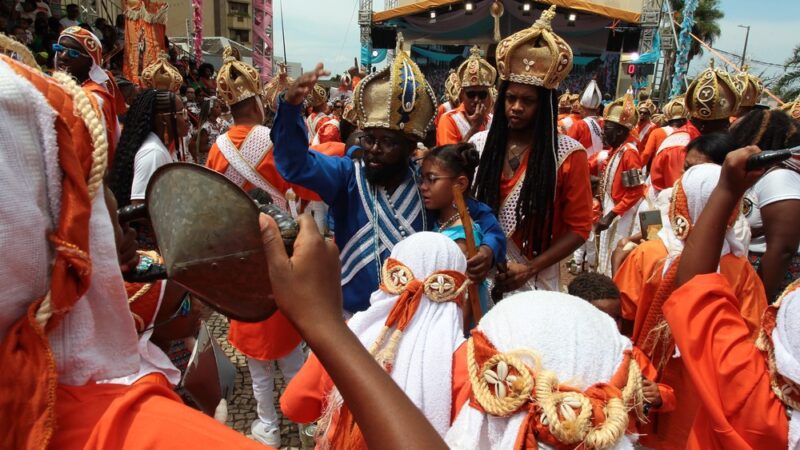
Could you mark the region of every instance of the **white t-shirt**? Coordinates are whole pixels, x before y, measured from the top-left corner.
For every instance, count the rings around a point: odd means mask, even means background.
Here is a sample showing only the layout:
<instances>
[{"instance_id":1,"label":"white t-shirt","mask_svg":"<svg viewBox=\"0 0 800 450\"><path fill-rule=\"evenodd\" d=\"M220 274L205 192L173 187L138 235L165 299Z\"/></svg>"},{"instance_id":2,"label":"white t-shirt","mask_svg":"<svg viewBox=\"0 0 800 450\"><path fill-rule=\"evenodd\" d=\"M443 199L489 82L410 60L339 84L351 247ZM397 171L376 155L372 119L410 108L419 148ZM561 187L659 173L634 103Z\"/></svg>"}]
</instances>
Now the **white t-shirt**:
<instances>
[{"instance_id":1,"label":"white t-shirt","mask_svg":"<svg viewBox=\"0 0 800 450\"><path fill-rule=\"evenodd\" d=\"M760 209L770 204L786 200L800 200L800 173L787 169L780 168L771 171L764 176L744 195L744 211L751 229L763 228L763 221L760 213ZM753 252L762 253L766 252L766 240L765 235L752 238L749 250Z\"/></svg>"},{"instance_id":2,"label":"white t-shirt","mask_svg":"<svg viewBox=\"0 0 800 450\"><path fill-rule=\"evenodd\" d=\"M168 150L157 136L151 132L137 152L134 163L134 177L131 189L131 200L144 200L148 182L155 171L162 166L173 162L173 158Z\"/></svg>"}]
</instances>

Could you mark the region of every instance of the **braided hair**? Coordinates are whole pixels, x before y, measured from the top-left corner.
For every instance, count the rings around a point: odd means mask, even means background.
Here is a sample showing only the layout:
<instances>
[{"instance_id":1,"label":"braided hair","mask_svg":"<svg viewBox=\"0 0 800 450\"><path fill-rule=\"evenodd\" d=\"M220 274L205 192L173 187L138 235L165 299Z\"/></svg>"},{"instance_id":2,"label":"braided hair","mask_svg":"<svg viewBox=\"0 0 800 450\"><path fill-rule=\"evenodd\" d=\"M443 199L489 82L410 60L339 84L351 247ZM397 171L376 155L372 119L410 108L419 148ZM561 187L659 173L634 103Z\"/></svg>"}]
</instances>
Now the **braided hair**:
<instances>
[{"instance_id":1,"label":"braided hair","mask_svg":"<svg viewBox=\"0 0 800 450\"><path fill-rule=\"evenodd\" d=\"M136 154L151 132L155 132L155 123L157 115L161 113L170 113L171 121L167 128L168 140L175 142L178 147L182 147L182 139L177 138L177 124L175 116L175 94L171 92L149 89L142 92L136 97L128 110L112 166L107 177L107 183L116 198L119 207L130 205L130 198L134 175L134 166Z\"/></svg>"},{"instance_id":2,"label":"braided hair","mask_svg":"<svg viewBox=\"0 0 800 450\"><path fill-rule=\"evenodd\" d=\"M753 110L737 120L731 128L730 133L734 140L737 147L742 147L750 145L756 145L762 150L775 150L800 145L800 124L783 111L777 110Z\"/></svg>"},{"instance_id":3,"label":"braided hair","mask_svg":"<svg viewBox=\"0 0 800 450\"><path fill-rule=\"evenodd\" d=\"M539 100L537 113L533 125L533 139L520 196L515 213L523 238L522 250L524 254L538 254L551 243L554 209L554 200L556 188L557 154L556 128L557 106L557 98L553 90L537 87ZM508 123L505 113L505 104L509 81L503 81L500 86L494 110L494 116L480 162L474 188L476 198L490 206L497 216L501 206L500 185L507 152Z\"/></svg>"}]
</instances>

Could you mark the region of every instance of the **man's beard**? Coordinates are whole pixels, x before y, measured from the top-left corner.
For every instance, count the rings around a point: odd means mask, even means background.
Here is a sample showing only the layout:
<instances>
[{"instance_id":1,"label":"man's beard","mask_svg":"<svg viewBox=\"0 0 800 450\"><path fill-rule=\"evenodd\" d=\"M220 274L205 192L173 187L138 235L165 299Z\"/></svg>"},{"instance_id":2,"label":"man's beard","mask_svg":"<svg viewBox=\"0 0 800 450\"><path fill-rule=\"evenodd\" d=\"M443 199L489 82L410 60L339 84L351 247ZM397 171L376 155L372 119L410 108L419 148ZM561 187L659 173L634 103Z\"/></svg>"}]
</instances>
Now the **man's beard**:
<instances>
[{"instance_id":1,"label":"man's beard","mask_svg":"<svg viewBox=\"0 0 800 450\"><path fill-rule=\"evenodd\" d=\"M376 184L380 185L390 178L391 178L401 171L406 170L407 164L402 162L392 165L385 165L380 168L372 168L366 163L364 169L365 176L368 182L372 184Z\"/></svg>"}]
</instances>

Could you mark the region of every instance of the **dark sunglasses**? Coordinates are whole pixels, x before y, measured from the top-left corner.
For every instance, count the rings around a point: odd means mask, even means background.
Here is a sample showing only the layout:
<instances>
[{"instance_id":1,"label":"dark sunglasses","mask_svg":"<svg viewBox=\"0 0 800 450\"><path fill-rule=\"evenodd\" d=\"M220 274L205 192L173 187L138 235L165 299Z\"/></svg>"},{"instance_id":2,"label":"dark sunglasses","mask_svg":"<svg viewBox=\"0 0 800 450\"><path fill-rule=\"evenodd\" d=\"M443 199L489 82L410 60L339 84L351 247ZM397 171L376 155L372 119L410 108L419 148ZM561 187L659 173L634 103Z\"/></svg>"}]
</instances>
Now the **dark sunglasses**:
<instances>
[{"instance_id":1,"label":"dark sunglasses","mask_svg":"<svg viewBox=\"0 0 800 450\"><path fill-rule=\"evenodd\" d=\"M53 51L57 53L66 53L66 55L73 59L77 59L82 56L89 57L89 55L72 48L67 48L60 44L56 43L52 45Z\"/></svg>"},{"instance_id":2,"label":"dark sunglasses","mask_svg":"<svg viewBox=\"0 0 800 450\"><path fill-rule=\"evenodd\" d=\"M489 93L485 91L467 91L465 93L468 98L472 100L472 99L479 98L480 100L484 100L488 97Z\"/></svg>"}]
</instances>

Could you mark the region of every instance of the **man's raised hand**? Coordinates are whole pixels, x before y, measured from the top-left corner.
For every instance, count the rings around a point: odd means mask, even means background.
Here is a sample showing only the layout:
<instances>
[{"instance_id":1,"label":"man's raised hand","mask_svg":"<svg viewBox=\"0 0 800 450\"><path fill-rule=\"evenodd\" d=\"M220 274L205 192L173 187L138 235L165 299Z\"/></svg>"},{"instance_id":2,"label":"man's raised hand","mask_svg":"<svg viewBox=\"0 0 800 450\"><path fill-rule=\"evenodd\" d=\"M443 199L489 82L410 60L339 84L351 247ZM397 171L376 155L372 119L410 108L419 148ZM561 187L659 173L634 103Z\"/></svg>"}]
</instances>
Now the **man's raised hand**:
<instances>
[{"instance_id":1,"label":"man's raised hand","mask_svg":"<svg viewBox=\"0 0 800 450\"><path fill-rule=\"evenodd\" d=\"M325 70L323 63L318 63L314 70L305 73L298 78L289 88L285 98L288 103L295 105L300 105L311 91L320 78L325 77L330 75L330 72Z\"/></svg>"}]
</instances>

